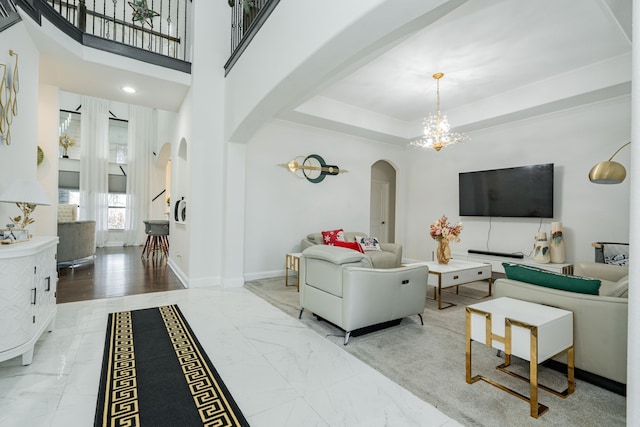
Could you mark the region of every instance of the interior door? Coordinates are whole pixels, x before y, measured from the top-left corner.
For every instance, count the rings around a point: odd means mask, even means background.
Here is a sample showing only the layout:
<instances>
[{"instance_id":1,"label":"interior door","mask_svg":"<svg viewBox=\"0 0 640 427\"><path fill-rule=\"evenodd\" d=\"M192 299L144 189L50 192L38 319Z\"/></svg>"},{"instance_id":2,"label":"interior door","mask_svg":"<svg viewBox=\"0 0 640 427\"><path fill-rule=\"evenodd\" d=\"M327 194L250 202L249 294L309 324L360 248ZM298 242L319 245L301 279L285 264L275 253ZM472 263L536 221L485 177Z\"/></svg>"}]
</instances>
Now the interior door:
<instances>
[{"instance_id":1,"label":"interior door","mask_svg":"<svg viewBox=\"0 0 640 427\"><path fill-rule=\"evenodd\" d=\"M372 180L371 185L370 218L370 236L377 237L381 243L388 243L388 210L387 208L389 204L389 183L385 182Z\"/></svg>"}]
</instances>

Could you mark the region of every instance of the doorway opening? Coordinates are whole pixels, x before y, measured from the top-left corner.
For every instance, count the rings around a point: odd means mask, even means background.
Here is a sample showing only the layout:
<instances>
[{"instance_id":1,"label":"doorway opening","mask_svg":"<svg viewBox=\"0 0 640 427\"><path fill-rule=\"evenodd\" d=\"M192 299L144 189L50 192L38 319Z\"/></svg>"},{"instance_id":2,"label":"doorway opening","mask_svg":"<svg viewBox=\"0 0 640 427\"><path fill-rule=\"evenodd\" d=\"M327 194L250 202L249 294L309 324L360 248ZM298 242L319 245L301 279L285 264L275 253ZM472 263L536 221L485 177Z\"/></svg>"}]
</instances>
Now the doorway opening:
<instances>
[{"instance_id":1,"label":"doorway opening","mask_svg":"<svg viewBox=\"0 0 640 427\"><path fill-rule=\"evenodd\" d=\"M396 170L388 161L380 160L372 165L371 170L370 216L370 235L378 237L380 243L391 243L395 242L396 204Z\"/></svg>"}]
</instances>

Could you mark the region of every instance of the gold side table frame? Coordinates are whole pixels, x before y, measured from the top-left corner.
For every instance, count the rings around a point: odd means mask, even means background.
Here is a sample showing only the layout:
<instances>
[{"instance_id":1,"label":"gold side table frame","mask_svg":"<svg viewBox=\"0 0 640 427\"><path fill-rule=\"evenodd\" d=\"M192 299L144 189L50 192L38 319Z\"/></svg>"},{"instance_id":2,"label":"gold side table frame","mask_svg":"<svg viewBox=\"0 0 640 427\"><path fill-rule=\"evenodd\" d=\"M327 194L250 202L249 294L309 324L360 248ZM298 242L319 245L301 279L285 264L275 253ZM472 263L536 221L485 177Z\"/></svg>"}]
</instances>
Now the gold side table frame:
<instances>
[{"instance_id":1,"label":"gold side table frame","mask_svg":"<svg viewBox=\"0 0 640 427\"><path fill-rule=\"evenodd\" d=\"M548 407L538 403L538 388L542 389L564 399L575 391L575 381L574 377L575 357L573 344L559 353L567 352L567 376L568 386L564 391L560 392L538 383L538 327L524 322L509 318L505 318L505 338L492 333L492 314L470 307L466 307L466 384L472 384L480 380L484 381L500 389L529 403L531 417L537 418L548 411ZM494 340L504 344L505 362L497 366L496 369L529 383L530 393L529 398L503 385L481 375L472 376L471 327L471 314L476 314L485 317L486 335L486 346L491 348ZM530 376L527 378L506 369L511 364L512 326L528 329L530 333Z\"/></svg>"},{"instance_id":2,"label":"gold side table frame","mask_svg":"<svg viewBox=\"0 0 640 427\"><path fill-rule=\"evenodd\" d=\"M285 259L285 286L289 286L288 282L289 274L289 270L294 270L297 274L297 281L296 286L299 293L299 273L300 253L287 253Z\"/></svg>"}]
</instances>

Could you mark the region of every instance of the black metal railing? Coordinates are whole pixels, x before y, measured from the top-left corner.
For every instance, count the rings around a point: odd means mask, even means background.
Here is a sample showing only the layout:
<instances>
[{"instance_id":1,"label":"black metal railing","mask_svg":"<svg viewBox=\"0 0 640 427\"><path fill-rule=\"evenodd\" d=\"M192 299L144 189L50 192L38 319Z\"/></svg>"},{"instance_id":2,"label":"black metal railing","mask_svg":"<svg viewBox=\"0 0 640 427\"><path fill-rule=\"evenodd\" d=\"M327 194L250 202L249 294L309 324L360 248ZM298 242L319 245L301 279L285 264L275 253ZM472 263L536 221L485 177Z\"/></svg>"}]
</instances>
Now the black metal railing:
<instances>
[{"instance_id":1,"label":"black metal railing","mask_svg":"<svg viewBox=\"0 0 640 427\"><path fill-rule=\"evenodd\" d=\"M225 74L228 73L244 50L279 2L279 0L228 0L229 6L233 7L231 19L231 55L225 66Z\"/></svg>"},{"instance_id":2,"label":"black metal railing","mask_svg":"<svg viewBox=\"0 0 640 427\"><path fill-rule=\"evenodd\" d=\"M0 0L0 32L16 23L20 21L21 19L12 0Z\"/></svg>"},{"instance_id":3,"label":"black metal railing","mask_svg":"<svg viewBox=\"0 0 640 427\"><path fill-rule=\"evenodd\" d=\"M190 61L190 47L188 41L188 35L190 31L191 8L192 0L146 0L147 9L142 8L143 2L122 0L45 0L48 4L70 23L85 33L184 61Z\"/></svg>"}]
</instances>

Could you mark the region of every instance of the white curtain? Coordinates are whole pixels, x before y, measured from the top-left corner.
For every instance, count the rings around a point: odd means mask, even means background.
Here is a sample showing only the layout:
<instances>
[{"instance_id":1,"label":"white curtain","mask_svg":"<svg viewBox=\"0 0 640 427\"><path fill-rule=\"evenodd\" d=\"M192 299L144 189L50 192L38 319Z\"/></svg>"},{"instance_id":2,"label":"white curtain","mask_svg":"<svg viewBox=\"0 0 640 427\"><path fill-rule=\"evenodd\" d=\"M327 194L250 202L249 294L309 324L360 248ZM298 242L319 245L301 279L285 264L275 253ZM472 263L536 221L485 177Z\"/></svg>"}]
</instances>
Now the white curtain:
<instances>
[{"instance_id":1,"label":"white curtain","mask_svg":"<svg viewBox=\"0 0 640 427\"><path fill-rule=\"evenodd\" d=\"M151 176L153 159L152 152L156 139L157 115L154 109L131 105L129 111L128 136L128 151L127 162L128 166L127 185L127 206L125 224L125 236L124 241L125 245L142 245L146 238L143 221L149 218L151 198Z\"/></svg>"},{"instance_id":2,"label":"white curtain","mask_svg":"<svg viewBox=\"0 0 640 427\"><path fill-rule=\"evenodd\" d=\"M107 100L84 96L82 97L81 137L80 146L81 150L80 173L80 205L81 219L96 220L96 244L99 248L106 244L108 237L108 223L107 219L108 199L108 172L109 150L109 104Z\"/></svg>"}]
</instances>

